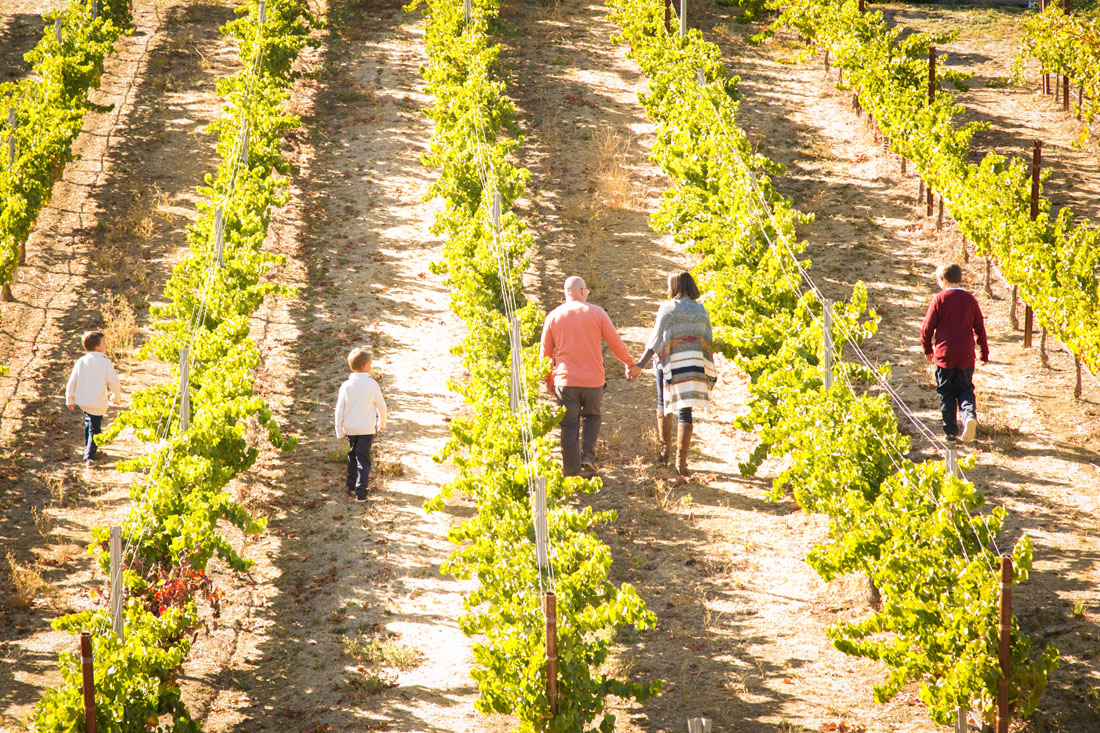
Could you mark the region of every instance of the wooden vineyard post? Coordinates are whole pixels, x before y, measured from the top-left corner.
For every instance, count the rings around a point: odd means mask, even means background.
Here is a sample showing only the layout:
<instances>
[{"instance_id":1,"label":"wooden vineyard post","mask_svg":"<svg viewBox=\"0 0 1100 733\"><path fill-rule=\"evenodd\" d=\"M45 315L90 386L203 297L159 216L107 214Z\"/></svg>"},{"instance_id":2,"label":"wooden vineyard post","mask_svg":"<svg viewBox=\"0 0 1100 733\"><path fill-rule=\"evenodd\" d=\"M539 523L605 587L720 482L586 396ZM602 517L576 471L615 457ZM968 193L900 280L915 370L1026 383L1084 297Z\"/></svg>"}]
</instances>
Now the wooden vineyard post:
<instances>
[{"instance_id":1,"label":"wooden vineyard post","mask_svg":"<svg viewBox=\"0 0 1100 733\"><path fill-rule=\"evenodd\" d=\"M929 105L935 101L936 77L936 50L934 46L929 47L928 93Z\"/></svg>"},{"instance_id":2,"label":"wooden vineyard post","mask_svg":"<svg viewBox=\"0 0 1100 733\"><path fill-rule=\"evenodd\" d=\"M919 180L919 186L917 200L918 206L924 198L925 185L922 176Z\"/></svg>"},{"instance_id":3,"label":"wooden vineyard post","mask_svg":"<svg viewBox=\"0 0 1100 733\"><path fill-rule=\"evenodd\" d=\"M823 365L823 377L824 387L827 392L831 389L833 382L833 371L834 347L832 334L833 316L833 303L829 300L824 300L823 305L823 350L824 354Z\"/></svg>"},{"instance_id":4,"label":"wooden vineyard post","mask_svg":"<svg viewBox=\"0 0 1100 733\"><path fill-rule=\"evenodd\" d=\"M1080 358L1075 355L1074 354L1076 382L1075 380L1074 397L1076 399L1080 399L1082 394L1082 379L1081 375L1082 369L1082 364Z\"/></svg>"},{"instance_id":5,"label":"wooden vineyard post","mask_svg":"<svg viewBox=\"0 0 1100 733\"><path fill-rule=\"evenodd\" d=\"M1084 96L1084 86L1083 84L1079 86L1078 102L1077 105L1077 113L1076 117L1078 121L1082 121L1082 115Z\"/></svg>"},{"instance_id":6,"label":"wooden vineyard post","mask_svg":"<svg viewBox=\"0 0 1100 733\"><path fill-rule=\"evenodd\" d=\"M1009 733L1009 726L1011 717L1009 707L1010 644L1011 640L1011 596L1013 573L1012 562L1010 556L1002 556L1000 568L1001 572L1001 592L999 610L999 651L1000 673L997 686L996 718L995 733Z\"/></svg>"},{"instance_id":7,"label":"wooden vineyard post","mask_svg":"<svg viewBox=\"0 0 1100 733\"><path fill-rule=\"evenodd\" d=\"M928 184L926 194L926 217L932 217L934 210L934 193L932 187Z\"/></svg>"},{"instance_id":8,"label":"wooden vineyard post","mask_svg":"<svg viewBox=\"0 0 1100 733\"><path fill-rule=\"evenodd\" d=\"M547 591L544 597L544 607L546 623L546 675L547 695L551 717L556 717L558 710L558 702L557 698L558 688L557 632L556 627L556 597L554 593Z\"/></svg>"},{"instance_id":9,"label":"wooden vineyard post","mask_svg":"<svg viewBox=\"0 0 1100 733\"><path fill-rule=\"evenodd\" d=\"M122 553L121 530L119 526L111 526L109 530L110 584L110 606L112 617L112 627L120 640L124 640L123 611L123 590L121 569Z\"/></svg>"},{"instance_id":10,"label":"wooden vineyard post","mask_svg":"<svg viewBox=\"0 0 1100 733\"><path fill-rule=\"evenodd\" d=\"M1042 144L1041 140L1035 140L1033 147L1033 158L1031 176L1030 219L1033 221L1037 219L1039 211L1038 203L1039 195L1040 175L1042 159Z\"/></svg>"},{"instance_id":11,"label":"wooden vineyard post","mask_svg":"<svg viewBox=\"0 0 1100 733\"><path fill-rule=\"evenodd\" d=\"M1039 211L1039 191L1042 156L1042 144L1040 140L1036 140L1033 149L1033 159L1031 175L1031 185L1030 216L1032 221L1037 219ZM1029 304L1025 304L1023 344L1025 348L1030 348L1032 344L1033 328L1033 310ZM1012 303L1014 317L1015 311L1015 302Z\"/></svg>"},{"instance_id":12,"label":"wooden vineyard post","mask_svg":"<svg viewBox=\"0 0 1100 733\"><path fill-rule=\"evenodd\" d=\"M866 12L866 0L859 0L859 11L861 14Z\"/></svg>"},{"instance_id":13,"label":"wooden vineyard post","mask_svg":"<svg viewBox=\"0 0 1100 733\"><path fill-rule=\"evenodd\" d=\"M672 4L672 0L665 0L665 26L667 32L671 33L671 22Z\"/></svg>"},{"instance_id":14,"label":"wooden vineyard post","mask_svg":"<svg viewBox=\"0 0 1100 733\"><path fill-rule=\"evenodd\" d=\"M937 221L936 228L941 231L943 227L944 217L944 203L943 196L944 195L940 194L938 204ZM966 251L964 246L964 253Z\"/></svg>"},{"instance_id":15,"label":"wooden vineyard post","mask_svg":"<svg viewBox=\"0 0 1100 733\"><path fill-rule=\"evenodd\" d=\"M1068 75L1063 75L1063 110L1067 112L1070 110L1070 79Z\"/></svg>"},{"instance_id":16,"label":"wooden vineyard post","mask_svg":"<svg viewBox=\"0 0 1100 733\"><path fill-rule=\"evenodd\" d=\"M827 78L829 74L830 70L830 51L827 47L824 54L824 67L825 77Z\"/></svg>"},{"instance_id":17,"label":"wooden vineyard post","mask_svg":"<svg viewBox=\"0 0 1100 733\"><path fill-rule=\"evenodd\" d=\"M1042 90L1044 95L1049 94L1050 92L1050 75L1044 71L1042 82ZM1045 0L1039 0L1040 13L1045 12Z\"/></svg>"},{"instance_id":18,"label":"wooden vineyard post","mask_svg":"<svg viewBox=\"0 0 1100 733\"><path fill-rule=\"evenodd\" d=\"M82 670L83 696L84 706L85 728L86 733L96 733L96 714L94 684L93 656L90 635L83 632L80 641L80 655Z\"/></svg>"},{"instance_id":19,"label":"wooden vineyard post","mask_svg":"<svg viewBox=\"0 0 1100 733\"><path fill-rule=\"evenodd\" d=\"M1042 368L1049 368L1050 366L1046 349L1048 332L1046 327L1041 327L1040 346L1040 360Z\"/></svg>"}]
</instances>

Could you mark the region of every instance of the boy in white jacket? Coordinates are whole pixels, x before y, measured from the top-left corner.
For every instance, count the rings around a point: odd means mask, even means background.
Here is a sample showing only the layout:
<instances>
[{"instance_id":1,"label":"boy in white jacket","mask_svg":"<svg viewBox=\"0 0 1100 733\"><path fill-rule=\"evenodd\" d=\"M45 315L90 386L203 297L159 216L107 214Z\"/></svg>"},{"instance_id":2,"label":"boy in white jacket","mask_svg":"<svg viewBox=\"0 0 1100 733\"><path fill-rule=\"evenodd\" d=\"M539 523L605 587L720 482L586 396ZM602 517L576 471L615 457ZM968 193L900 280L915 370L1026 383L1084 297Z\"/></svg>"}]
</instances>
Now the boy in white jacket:
<instances>
[{"instance_id":1,"label":"boy in white jacket","mask_svg":"<svg viewBox=\"0 0 1100 733\"><path fill-rule=\"evenodd\" d=\"M372 352L367 347L356 347L347 356L352 373L340 387L335 412L335 427L338 440L346 437L349 447L347 469L346 492L355 494L357 501L362 502L367 499L367 487L371 464L371 450L375 433L384 430L389 413L378 383L369 375L372 359Z\"/></svg>"},{"instance_id":2,"label":"boy in white jacket","mask_svg":"<svg viewBox=\"0 0 1100 733\"><path fill-rule=\"evenodd\" d=\"M81 340L86 354L75 363L66 388L66 401L68 409L73 410L78 407L84 412L85 444L84 459L86 466L91 466L97 454L97 446L94 439L101 431L103 417L109 405L116 402L121 392L119 381L112 363L105 354L105 336L100 332L86 332Z\"/></svg>"}]
</instances>

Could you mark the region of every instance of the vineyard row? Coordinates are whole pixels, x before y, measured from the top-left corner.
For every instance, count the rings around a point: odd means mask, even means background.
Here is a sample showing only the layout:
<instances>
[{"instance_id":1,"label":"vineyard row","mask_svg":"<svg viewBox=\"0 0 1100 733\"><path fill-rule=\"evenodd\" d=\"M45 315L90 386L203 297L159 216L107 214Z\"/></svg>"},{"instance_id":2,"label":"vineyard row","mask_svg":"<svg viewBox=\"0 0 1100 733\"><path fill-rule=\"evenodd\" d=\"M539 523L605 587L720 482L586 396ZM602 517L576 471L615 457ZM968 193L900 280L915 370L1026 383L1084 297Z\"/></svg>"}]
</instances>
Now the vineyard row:
<instances>
[{"instance_id":1,"label":"vineyard row","mask_svg":"<svg viewBox=\"0 0 1100 733\"><path fill-rule=\"evenodd\" d=\"M107 609L92 610L57 618L53 628L93 636L97 728L106 731L144 731L157 726L162 715L172 719L165 729L180 732L200 730L181 700L177 679L198 625L197 598L204 598L217 614L219 597L206 575L207 562L216 555L236 572L246 571L252 562L240 556L217 526L223 519L249 535L263 531L266 521L252 517L223 490L229 482L255 462L258 452L245 438L250 422L265 430L273 446L288 451L296 440L282 435L265 401L254 394L254 372L261 360L257 346L250 336L250 318L268 294L289 292L264 277L281 258L261 251L272 209L285 203L289 164L281 157L282 137L300 123L283 109L295 77L291 67L321 21L310 13L306 0L249 0L221 30L236 41L242 69L233 76L219 81L217 90L225 100L224 116L210 125L222 163L199 190L201 216L188 232L191 252L165 285L164 304L152 308L157 333L138 355L177 364L176 383L157 385L134 394L132 404L100 439L105 444L128 428L154 449L148 454L119 464L118 470L143 472L130 488L133 505L121 529L127 545L122 565L127 595L122 639L113 632ZM61 654L62 685L46 694L34 710L34 730L57 732L83 729L84 707L81 691L81 664L75 654ZM108 568L107 527L94 528L92 549L105 572Z\"/></svg>"},{"instance_id":2,"label":"vineyard row","mask_svg":"<svg viewBox=\"0 0 1100 733\"><path fill-rule=\"evenodd\" d=\"M994 544L1006 517L1002 507L982 514L983 496L940 461L916 463L906 458L912 441L900 432L891 400L868 387L885 384L887 368L835 358L825 381L825 304L809 278L796 228L810 219L774 190L769 179L782 168L757 154L736 123L739 91L721 63L720 50L694 29L681 38L666 31L662 0L611 0L615 19L650 84L640 100L658 131L652 155L674 182L650 221L655 230L669 233L703 258L697 269L711 294L708 304L718 347L749 377L748 413L738 421L741 429L757 431L760 442L741 470L750 475L771 455L788 467L774 480L773 499L789 489L803 510L825 513L829 519L828 539L810 551L808 562L825 581L850 572L865 574L881 594L881 606L863 621L836 624L828 632L838 650L882 661L890 671L887 679L875 688L876 700L886 701L912 680L920 683L920 695L937 724L953 722L961 706L992 719L1000 669L998 659L999 558ZM1023 717L1035 708L1058 657L1053 647L1031 660L1029 639L1012 620L1010 702ZM831 340L860 355L859 343L874 333L879 319L867 306L867 290L857 283L849 302L832 306ZM1013 549L1014 583L1025 581L1031 566L1031 541L1024 536Z\"/></svg>"}]
</instances>

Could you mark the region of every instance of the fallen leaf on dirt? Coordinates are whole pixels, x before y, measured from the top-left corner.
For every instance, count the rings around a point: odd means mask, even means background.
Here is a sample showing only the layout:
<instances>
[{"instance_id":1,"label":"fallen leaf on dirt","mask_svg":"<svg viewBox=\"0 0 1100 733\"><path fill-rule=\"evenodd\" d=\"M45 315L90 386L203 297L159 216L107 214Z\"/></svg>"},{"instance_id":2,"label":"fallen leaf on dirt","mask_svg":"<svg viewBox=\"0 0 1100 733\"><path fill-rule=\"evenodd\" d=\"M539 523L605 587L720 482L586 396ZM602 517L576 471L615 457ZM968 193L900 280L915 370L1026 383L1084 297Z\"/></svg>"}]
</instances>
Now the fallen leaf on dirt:
<instances>
[{"instance_id":1,"label":"fallen leaf on dirt","mask_svg":"<svg viewBox=\"0 0 1100 733\"><path fill-rule=\"evenodd\" d=\"M865 733L867 729L863 724L852 724L842 721L838 723L831 722L822 724L819 730L823 733Z\"/></svg>"}]
</instances>

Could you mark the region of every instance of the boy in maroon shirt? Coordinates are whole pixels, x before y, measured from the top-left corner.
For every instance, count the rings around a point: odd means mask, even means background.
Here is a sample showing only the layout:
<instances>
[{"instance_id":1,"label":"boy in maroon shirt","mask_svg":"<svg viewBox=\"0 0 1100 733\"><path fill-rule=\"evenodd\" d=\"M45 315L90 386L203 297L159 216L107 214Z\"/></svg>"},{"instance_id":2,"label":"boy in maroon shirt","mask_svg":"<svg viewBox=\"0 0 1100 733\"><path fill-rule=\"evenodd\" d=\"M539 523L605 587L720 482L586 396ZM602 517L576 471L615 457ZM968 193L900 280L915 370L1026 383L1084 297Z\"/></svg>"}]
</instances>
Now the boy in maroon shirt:
<instances>
[{"instance_id":1,"label":"boy in maroon shirt","mask_svg":"<svg viewBox=\"0 0 1100 733\"><path fill-rule=\"evenodd\" d=\"M926 359L935 364L937 391L940 397L943 426L948 441L952 442L959 438L964 441L972 441L975 437L977 422L975 399L972 379L975 365L975 339L980 349L981 362L988 363L989 353L983 317L977 300L961 287L963 270L956 264L940 266L936 274L941 291L931 302L921 328L921 340ZM960 437L956 419L956 410L962 413L963 425Z\"/></svg>"}]
</instances>

